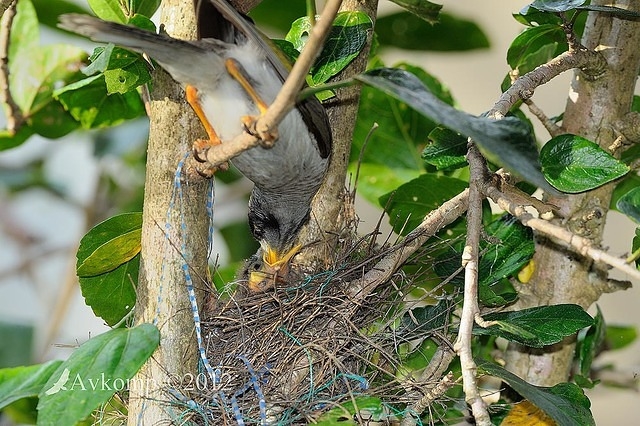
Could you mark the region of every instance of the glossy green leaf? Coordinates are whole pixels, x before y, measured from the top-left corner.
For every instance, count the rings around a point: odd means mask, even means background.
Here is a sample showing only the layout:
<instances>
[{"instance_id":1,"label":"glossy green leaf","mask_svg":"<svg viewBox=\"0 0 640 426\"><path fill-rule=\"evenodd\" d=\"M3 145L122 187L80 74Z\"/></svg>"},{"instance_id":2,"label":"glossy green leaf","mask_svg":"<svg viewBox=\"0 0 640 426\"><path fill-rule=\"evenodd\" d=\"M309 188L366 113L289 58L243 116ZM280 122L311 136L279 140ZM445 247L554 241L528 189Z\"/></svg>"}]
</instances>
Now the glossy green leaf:
<instances>
[{"instance_id":1,"label":"glossy green leaf","mask_svg":"<svg viewBox=\"0 0 640 426\"><path fill-rule=\"evenodd\" d=\"M635 187L625 194L619 198L616 204L617 210L623 213L633 220L637 223L640 223L640 187Z\"/></svg>"},{"instance_id":2,"label":"glossy green leaf","mask_svg":"<svg viewBox=\"0 0 640 426\"><path fill-rule=\"evenodd\" d=\"M564 12L575 8L584 4L587 0L535 0L527 7L531 7L542 11L557 12Z\"/></svg>"},{"instance_id":3,"label":"glossy green leaf","mask_svg":"<svg viewBox=\"0 0 640 426\"><path fill-rule=\"evenodd\" d=\"M439 15L442 5L433 3L426 0L390 0L392 1L406 10L426 21L431 24L437 24Z\"/></svg>"},{"instance_id":4,"label":"glossy green leaf","mask_svg":"<svg viewBox=\"0 0 640 426\"><path fill-rule=\"evenodd\" d=\"M380 197L396 189L401 185L410 181L420 176L421 171L414 169L391 168L381 164L362 163L358 165L355 161L349 166L349 174L355 178L356 173L358 174L357 193L371 203L378 206Z\"/></svg>"},{"instance_id":5,"label":"glossy green leaf","mask_svg":"<svg viewBox=\"0 0 640 426\"><path fill-rule=\"evenodd\" d=\"M41 391L52 375L58 368L63 361L53 360L42 364L0 369L0 410L13 402L23 398L37 396Z\"/></svg>"},{"instance_id":6,"label":"glossy green leaf","mask_svg":"<svg viewBox=\"0 0 640 426\"><path fill-rule=\"evenodd\" d=\"M359 53L364 46L373 25L371 20L365 13L352 11L353 12L340 12L336 17L320 54L310 71L313 84L322 84L337 74L349 64ZM301 51L311 30L311 24L308 17L302 17L293 22L285 40L292 44L296 50Z\"/></svg>"},{"instance_id":7,"label":"glossy green leaf","mask_svg":"<svg viewBox=\"0 0 640 426\"><path fill-rule=\"evenodd\" d=\"M422 157L426 163L433 165L439 170L453 169L463 167L467 165L466 157L467 149L467 138L455 132L443 127L437 127L429 133L428 140L429 144L425 148L422 153Z\"/></svg>"},{"instance_id":8,"label":"glossy green leaf","mask_svg":"<svg viewBox=\"0 0 640 426\"><path fill-rule=\"evenodd\" d=\"M385 420L388 416L386 413L381 399L376 397L366 396L355 396L353 401L349 400L330 410L320 416L316 419L314 424L318 426L348 426L361 424L356 419L355 414L366 409L367 415L371 415L371 421L376 421Z\"/></svg>"},{"instance_id":9,"label":"glossy green leaf","mask_svg":"<svg viewBox=\"0 0 640 426\"><path fill-rule=\"evenodd\" d=\"M150 17L154 14L160 5L161 0L133 0L129 2L131 4L131 8L129 11L129 16L134 16L132 15L139 14L145 16Z\"/></svg>"},{"instance_id":10,"label":"glossy green leaf","mask_svg":"<svg viewBox=\"0 0 640 426\"><path fill-rule=\"evenodd\" d=\"M539 348L560 342L565 337L573 335L583 328L591 326L594 321L580 306L569 304L544 306L515 311L492 313L483 315L484 320L497 323L489 327L483 328L478 326L474 327L474 334L486 334L499 336L519 343L526 346Z\"/></svg>"},{"instance_id":11,"label":"glossy green leaf","mask_svg":"<svg viewBox=\"0 0 640 426\"><path fill-rule=\"evenodd\" d=\"M138 280L140 258L139 254L127 262L108 272L98 275L86 277L79 277L79 281L81 292L85 300L86 305L90 307L95 315L103 319L107 325L114 326L122 321L122 319L129 314L134 307L136 302L136 288Z\"/></svg>"},{"instance_id":12,"label":"glossy green leaf","mask_svg":"<svg viewBox=\"0 0 640 426\"><path fill-rule=\"evenodd\" d=\"M632 245L632 253L636 254L639 253L640 249L640 228L636 228L634 238L633 236ZM636 256L635 260L636 268L640 268L640 257Z\"/></svg>"},{"instance_id":13,"label":"glossy green leaf","mask_svg":"<svg viewBox=\"0 0 640 426\"><path fill-rule=\"evenodd\" d=\"M409 12L399 12L380 17L376 21L375 30L379 41L382 46L390 46L410 50L451 51L464 51L487 48L489 47L489 40L480 27L474 22L455 17L445 13L441 13L436 24L431 24ZM455 37L450 36L455 33Z\"/></svg>"},{"instance_id":14,"label":"glossy green leaf","mask_svg":"<svg viewBox=\"0 0 640 426\"><path fill-rule=\"evenodd\" d=\"M424 164L419 154L426 141L426 136L437 126L432 120L396 98L372 87L364 86L362 89L358 116L353 140L351 161L357 161L361 156L363 163L382 164L390 168L424 171ZM452 105L454 101L449 91L435 78L420 68L406 64L398 64L396 67L410 72L418 78L425 87L438 98L448 105ZM374 122L379 126L371 135L367 142L367 137Z\"/></svg>"},{"instance_id":15,"label":"glossy green leaf","mask_svg":"<svg viewBox=\"0 0 640 426\"><path fill-rule=\"evenodd\" d=\"M515 117L507 117L501 120L491 120L485 117L477 117L455 109L440 100L414 75L403 70L397 69L382 68L373 70L361 75L356 78L408 104L417 111L451 129L472 138L486 156L492 161L503 166L542 188L553 191L541 173L531 129L524 123Z\"/></svg>"},{"instance_id":16,"label":"glossy green leaf","mask_svg":"<svg viewBox=\"0 0 640 426\"><path fill-rule=\"evenodd\" d=\"M427 214L467 188L468 184L461 180L449 177L424 174L399 187L393 192L380 197L380 205L385 207L394 230L398 234L405 235L419 225Z\"/></svg>"},{"instance_id":17,"label":"glossy green leaf","mask_svg":"<svg viewBox=\"0 0 640 426\"><path fill-rule=\"evenodd\" d=\"M492 285L502 279L507 278L518 272L525 265L529 262L535 252L535 246L531 230L509 215L505 215L486 226L486 232L499 242L494 244L482 243L483 254L479 264L480 276L479 281L480 285Z\"/></svg>"},{"instance_id":18,"label":"glossy green leaf","mask_svg":"<svg viewBox=\"0 0 640 426\"><path fill-rule=\"evenodd\" d=\"M545 178L556 188L564 192L576 193L593 189L625 175L629 170L628 166L616 159L593 142L579 136L565 134L553 138L545 144L540 153L540 158Z\"/></svg>"},{"instance_id":19,"label":"glossy green leaf","mask_svg":"<svg viewBox=\"0 0 640 426\"><path fill-rule=\"evenodd\" d=\"M580 387L570 383L561 383L551 387L545 387L535 386L523 380L514 374L497 365L479 362L479 368L488 374L502 379L519 394L542 410L560 426L595 426L595 422L590 411L590 402Z\"/></svg>"},{"instance_id":20,"label":"glossy green leaf","mask_svg":"<svg viewBox=\"0 0 640 426\"><path fill-rule=\"evenodd\" d=\"M478 267L479 297L481 303L485 306L502 306L512 302L517 298L517 293L507 278L518 272L533 256L535 249L531 230L525 227L512 217L504 216L486 226L486 231L497 243L481 242L481 255ZM437 274L444 279L460 270L462 251L464 245L463 241L450 245L448 250L439 256L434 268ZM464 275L460 274L451 279L452 284L463 286Z\"/></svg>"},{"instance_id":21,"label":"glossy green leaf","mask_svg":"<svg viewBox=\"0 0 640 426\"><path fill-rule=\"evenodd\" d=\"M605 338L605 348L608 350L618 350L627 347L636 341L638 334L636 327L632 326L625 326L609 325L606 327Z\"/></svg>"},{"instance_id":22,"label":"glossy green leaf","mask_svg":"<svg viewBox=\"0 0 640 426\"><path fill-rule=\"evenodd\" d=\"M142 324L136 327L125 329L114 329L93 338L81 345L67 360L62 363L51 377L40 393L38 424L44 426L71 425L87 417L97 407L108 400L116 392L127 388L128 381L150 357L159 344L160 336L158 329L152 324Z\"/></svg>"},{"instance_id":23,"label":"glossy green leaf","mask_svg":"<svg viewBox=\"0 0 640 426\"><path fill-rule=\"evenodd\" d=\"M617 210L617 204L618 200L629 192L636 188L640 187L640 176L635 173L628 173L625 177L621 179L617 182L613 192L609 208L613 210Z\"/></svg>"},{"instance_id":24,"label":"glossy green leaf","mask_svg":"<svg viewBox=\"0 0 640 426\"><path fill-rule=\"evenodd\" d=\"M8 55L10 62L13 61L24 52L24 53L32 51L39 47L39 23L35 8L30 0L21 1L16 4L16 14L13 21L10 36L10 41ZM10 63L10 72L14 72L13 64Z\"/></svg>"},{"instance_id":25,"label":"glossy green leaf","mask_svg":"<svg viewBox=\"0 0 640 426\"><path fill-rule=\"evenodd\" d=\"M514 18L519 22L524 25L530 26L534 26L546 24L553 24L559 26L562 24L562 20L557 14L538 10L534 8L530 8L529 6L526 6L518 13L513 14Z\"/></svg>"},{"instance_id":26,"label":"glossy green leaf","mask_svg":"<svg viewBox=\"0 0 640 426\"><path fill-rule=\"evenodd\" d=\"M517 36L511 44L507 52L507 62L512 69L518 70L521 75L532 70L537 66L560 54L568 48L565 35L561 27L553 24L545 24L528 28Z\"/></svg>"},{"instance_id":27,"label":"glossy green leaf","mask_svg":"<svg viewBox=\"0 0 640 426\"><path fill-rule=\"evenodd\" d=\"M591 387L593 383L590 378L591 374L591 369L593 361L599 352L604 341L606 329L605 321L599 306L597 306L597 312L592 324L581 339L579 339L576 351L578 366L578 373L582 379L582 386Z\"/></svg>"},{"instance_id":28,"label":"glossy green leaf","mask_svg":"<svg viewBox=\"0 0 640 426\"><path fill-rule=\"evenodd\" d=\"M126 213L109 218L94 227L82 238L77 254L78 260L76 270L79 277L90 277L108 272L132 259L140 250L140 239L142 224L142 213Z\"/></svg>"},{"instance_id":29,"label":"glossy green leaf","mask_svg":"<svg viewBox=\"0 0 640 426\"><path fill-rule=\"evenodd\" d=\"M120 3L120 0L87 0L92 11L100 18L109 21L125 24L128 22L124 11Z\"/></svg>"}]
</instances>

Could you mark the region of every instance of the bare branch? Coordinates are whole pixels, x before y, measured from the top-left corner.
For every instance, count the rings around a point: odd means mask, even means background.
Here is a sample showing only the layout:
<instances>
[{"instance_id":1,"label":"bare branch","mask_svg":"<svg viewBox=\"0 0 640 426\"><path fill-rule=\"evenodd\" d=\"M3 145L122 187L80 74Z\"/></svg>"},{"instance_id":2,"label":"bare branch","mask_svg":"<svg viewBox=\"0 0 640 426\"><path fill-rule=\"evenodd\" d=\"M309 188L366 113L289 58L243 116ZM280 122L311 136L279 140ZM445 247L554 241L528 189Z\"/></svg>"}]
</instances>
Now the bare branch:
<instances>
[{"instance_id":1,"label":"bare branch","mask_svg":"<svg viewBox=\"0 0 640 426\"><path fill-rule=\"evenodd\" d=\"M12 23L16 13L16 8L17 0L4 0L0 5L1 9L3 13L0 25L0 101L7 105L7 129L12 135L16 132L22 124L23 118L21 110L14 100L10 91L9 82L9 60L8 56Z\"/></svg>"},{"instance_id":2,"label":"bare branch","mask_svg":"<svg viewBox=\"0 0 640 426\"><path fill-rule=\"evenodd\" d=\"M594 77L600 75L606 68L606 61L602 55L597 52L585 49L582 49L563 53L550 61L540 66L520 77L504 92L487 115L493 118L499 119L505 116L511 107L518 101L522 99L529 99L533 94L536 88L548 82L563 72L576 68L582 69L585 73Z\"/></svg>"},{"instance_id":3,"label":"bare branch","mask_svg":"<svg viewBox=\"0 0 640 426\"><path fill-rule=\"evenodd\" d=\"M480 315L478 300L478 265L480 237L482 229L482 207L483 195L480 187L481 183L488 180L485 160L471 140L469 140L467 158L470 167L469 206L467 214L467 238L462 257L462 261L465 271L464 297L458 335L454 348L460 358L464 392L466 402L470 405L476 425L488 426L492 424L486 405L479 392L477 380L477 367L473 359L472 348L472 332L476 317Z\"/></svg>"},{"instance_id":4,"label":"bare branch","mask_svg":"<svg viewBox=\"0 0 640 426\"><path fill-rule=\"evenodd\" d=\"M524 99L523 101L527 106L530 112L536 117L549 133L551 137L554 137L565 133L564 129L553 121L547 117L543 110L538 107L531 99Z\"/></svg>"},{"instance_id":5,"label":"bare branch","mask_svg":"<svg viewBox=\"0 0 640 426\"><path fill-rule=\"evenodd\" d=\"M515 203L506 195L493 185L489 185L484 190L485 194L493 200L500 207L514 216L519 219L522 224L538 232L548 236L557 242L564 244L565 246L582 255L615 268L635 279L640 280L640 272L636 268L632 266L624 259L613 256L606 252L595 247L591 240L574 234L567 229L542 219L535 217L527 211L521 206Z\"/></svg>"},{"instance_id":6,"label":"bare branch","mask_svg":"<svg viewBox=\"0 0 640 426\"><path fill-rule=\"evenodd\" d=\"M322 48L331 26L341 4L342 0L329 0L316 24L312 29L307 42L276 98L263 115L255 123L256 135L268 134L270 130L275 129L285 116L294 108L297 96L304 84L306 76ZM226 141L222 144L210 148L207 152L206 159L210 166L217 166L225 163L245 151L259 145L261 141L257 136L245 132L230 141Z\"/></svg>"}]
</instances>

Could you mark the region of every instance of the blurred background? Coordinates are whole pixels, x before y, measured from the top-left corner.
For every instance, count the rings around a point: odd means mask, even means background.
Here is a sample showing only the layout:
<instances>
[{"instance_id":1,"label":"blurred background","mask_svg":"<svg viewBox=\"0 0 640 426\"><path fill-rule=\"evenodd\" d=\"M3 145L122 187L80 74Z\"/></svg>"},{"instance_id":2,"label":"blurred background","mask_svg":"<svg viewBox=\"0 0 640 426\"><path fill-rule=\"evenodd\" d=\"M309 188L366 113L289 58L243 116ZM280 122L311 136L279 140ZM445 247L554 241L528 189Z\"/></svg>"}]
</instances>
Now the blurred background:
<instances>
[{"instance_id":1,"label":"blurred background","mask_svg":"<svg viewBox=\"0 0 640 426\"><path fill-rule=\"evenodd\" d=\"M18 148L0 153L0 366L15 366L68 357L73 347L106 330L105 326L84 303L75 275L75 254L80 239L93 225L121 211L140 211L148 121L141 117L115 129L91 132L76 132L54 141L35 136ZM523 0L504 1L498 0L440 0L446 13L477 23L488 39L490 47L455 53L410 51L387 47L380 53L388 65L406 61L422 66L449 88L460 109L475 114L486 112L500 95L500 84L508 70L505 55L511 41L523 28L510 15L530 2ZM216 230L214 256L219 255L221 264L241 258L256 248L250 243L229 247L223 241L246 241L246 195L251 187L247 181L228 175L226 185L219 181L216 190ZM640 401L637 391L600 386L588 392L597 424L604 426L626 424ZM640 290L637 286L624 292L603 296L599 303L608 324L640 325ZM563 112L571 75L566 74L537 90L534 100L550 117ZM635 227L625 216L612 211L608 219L606 245L615 256L629 252ZM597 361L603 365L610 363L614 365L621 380L630 380L640 374L640 342ZM381 213L380 208L358 199L357 209L361 220L360 229L363 233L374 229ZM43 27L41 31L41 43L68 42L91 49L90 44ZM399 10L389 2L381 0L381 16ZM544 130L537 125L537 134L540 139L549 138Z\"/></svg>"}]
</instances>

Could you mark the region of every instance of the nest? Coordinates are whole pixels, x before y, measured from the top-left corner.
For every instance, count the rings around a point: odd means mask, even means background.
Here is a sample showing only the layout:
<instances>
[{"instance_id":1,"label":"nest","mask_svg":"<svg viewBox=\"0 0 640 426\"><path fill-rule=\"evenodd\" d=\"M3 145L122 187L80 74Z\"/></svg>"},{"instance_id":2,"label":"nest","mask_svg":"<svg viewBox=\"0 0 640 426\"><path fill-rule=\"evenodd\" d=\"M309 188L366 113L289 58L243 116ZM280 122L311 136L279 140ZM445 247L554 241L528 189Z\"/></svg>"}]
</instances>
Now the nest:
<instances>
[{"instance_id":1,"label":"nest","mask_svg":"<svg viewBox=\"0 0 640 426\"><path fill-rule=\"evenodd\" d=\"M214 296L203 314L202 329L207 357L215 373L215 380L189 397L198 405L199 420L193 416L192 420L202 424L312 424L322 415L344 403L357 405L356 397L369 396L380 398L388 409L381 420L391 423L398 412L410 402L408 396L424 393L438 378L431 378L429 384L411 377L398 380L397 369L399 365L398 344L409 342L410 336L401 336L398 331L398 315L403 316L401 308L406 301L405 290L411 283L404 274L398 273L364 300L353 301L345 290L349 282L365 273L382 253L367 253L364 259L333 271L310 276L298 283L292 283L264 293L248 293L240 291L227 298ZM355 418L345 409L343 420L366 421L369 414L364 410L357 411Z\"/></svg>"}]
</instances>

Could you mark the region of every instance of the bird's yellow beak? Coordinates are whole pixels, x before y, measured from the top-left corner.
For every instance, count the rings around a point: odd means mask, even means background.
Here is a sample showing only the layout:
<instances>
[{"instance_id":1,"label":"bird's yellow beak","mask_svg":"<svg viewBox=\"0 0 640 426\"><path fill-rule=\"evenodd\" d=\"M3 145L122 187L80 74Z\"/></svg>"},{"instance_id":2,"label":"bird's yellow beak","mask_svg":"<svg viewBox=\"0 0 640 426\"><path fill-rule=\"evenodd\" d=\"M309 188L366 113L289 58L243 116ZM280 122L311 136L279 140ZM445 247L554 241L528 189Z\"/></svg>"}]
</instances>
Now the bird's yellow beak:
<instances>
[{"instance_id":1,"label":"bird's yellow beak","mask_svg":"<svg viewBox=\"0 0 640 426\"><path fill-rule=\"evenodd\" d=\"M289 261L300 251L301 245L296 245L281 256L269 246L264 250L263 257L263 264L261 268L249 274L248 287L252 292L259 292L264 291L274 286L278 282L284 281L289 271Z\"/></svg>"}]
</instances>

